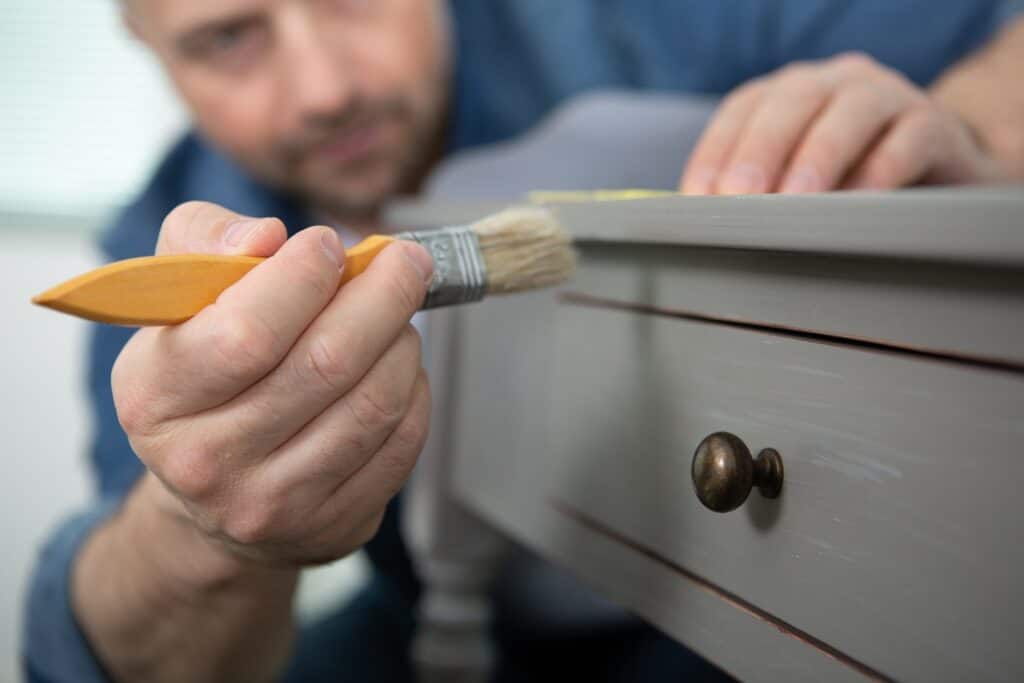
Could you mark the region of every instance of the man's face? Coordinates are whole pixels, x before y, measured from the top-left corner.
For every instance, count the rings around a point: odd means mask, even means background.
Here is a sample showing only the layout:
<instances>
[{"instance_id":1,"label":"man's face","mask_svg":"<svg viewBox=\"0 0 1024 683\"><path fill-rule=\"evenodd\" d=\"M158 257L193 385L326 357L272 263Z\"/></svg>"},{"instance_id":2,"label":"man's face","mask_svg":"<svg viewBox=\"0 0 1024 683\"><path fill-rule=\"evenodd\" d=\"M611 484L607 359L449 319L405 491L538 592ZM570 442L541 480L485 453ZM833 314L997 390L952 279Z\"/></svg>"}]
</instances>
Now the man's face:
<instances>
[{"instance_id":1,"label":"man's face","mask_svg":"<svg viewBox=\"0 0 1024 683\"><path fill-rule=\"evenodd\" d=\"M447 19L441 0L126 0L126 17L136 32L155 50L192 112L196 124L205 135L263 181L301 196L318 208L340 215L369 215L385 198L414 184L437 146L443 126L449 73Z\"/></svg>"}]
</instances>

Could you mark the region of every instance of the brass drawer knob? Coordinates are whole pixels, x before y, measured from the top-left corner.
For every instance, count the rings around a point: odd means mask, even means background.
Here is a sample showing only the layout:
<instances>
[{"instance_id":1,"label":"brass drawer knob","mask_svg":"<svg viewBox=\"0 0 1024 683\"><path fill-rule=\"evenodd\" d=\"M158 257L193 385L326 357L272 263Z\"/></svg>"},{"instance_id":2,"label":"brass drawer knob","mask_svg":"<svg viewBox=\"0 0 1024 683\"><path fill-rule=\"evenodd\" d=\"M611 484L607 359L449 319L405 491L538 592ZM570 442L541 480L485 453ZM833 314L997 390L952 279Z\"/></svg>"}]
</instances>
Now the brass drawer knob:
<instances>
[{"instance_id":1,"label":"brass drawer knob","mask_svg":"<svg viewBox=\"0 0 1024 683\"><path fill-rule=\"evenodd\" d=\"M780 454L774 449L768 448L761 450L756 459L751 456L751 452L741 439L729 432L716 432L703 439L698 446L693 457L691 475L698 498L709 509L718 512L728 512L737 508L745 502L753 486L757 486L761 494L767 498L776 498L780 495L783 479L783 466Z\"/></svg>"}]
</instances>

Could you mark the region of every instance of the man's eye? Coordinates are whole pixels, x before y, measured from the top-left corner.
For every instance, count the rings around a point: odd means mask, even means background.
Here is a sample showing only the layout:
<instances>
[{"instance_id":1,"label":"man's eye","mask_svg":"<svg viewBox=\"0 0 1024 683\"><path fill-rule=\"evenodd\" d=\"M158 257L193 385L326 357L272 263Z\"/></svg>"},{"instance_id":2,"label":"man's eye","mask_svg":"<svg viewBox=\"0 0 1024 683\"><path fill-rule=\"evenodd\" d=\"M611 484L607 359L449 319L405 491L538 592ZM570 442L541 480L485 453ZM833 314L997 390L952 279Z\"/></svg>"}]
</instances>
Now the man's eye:
<instances>
[{"instance_id":1,"label":"man's eye","mask_svg":"<svg viewBox=\"0 0 1024 683\"><path fill-rule=\"evenodd\" d=\"M211 36L207 47L212 51L218 51L229 50L241 44L247 36L252 34L252 27L240 26L230 26L218 30Z\"/></svg>"},{"instance_id":2,"label":"man's eye","mask_svg":"<svg viewBox=\"0 0 1024 683\"><path fill-rule=\"evenodd\" d=\"M239 66L250 61L258 56L268 37L264 26L255 20L222 25L211 29L196 37L186 49L186 53L196 60L224 66Z\"/></svg>"}]
</instances>

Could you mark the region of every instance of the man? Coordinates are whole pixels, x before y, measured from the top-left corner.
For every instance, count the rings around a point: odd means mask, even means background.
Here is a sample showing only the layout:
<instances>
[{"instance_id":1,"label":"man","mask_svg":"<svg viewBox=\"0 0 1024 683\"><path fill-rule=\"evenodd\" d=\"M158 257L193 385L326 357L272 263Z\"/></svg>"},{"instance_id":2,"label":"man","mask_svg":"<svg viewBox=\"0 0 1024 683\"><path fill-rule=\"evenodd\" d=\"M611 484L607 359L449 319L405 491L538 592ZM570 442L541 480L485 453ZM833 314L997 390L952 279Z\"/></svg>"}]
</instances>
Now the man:
<instances>
[{"instance_id":1,"label":"man","mask_svg":"<svg viewBox=\"0 0 1024 683\"><path fill-rule=\"evenodd\" d=\"M170 153L143 196L128 209L103 244L111 258L192 251L271 256L196 319L172 329L97 329L90 376L98 425L92 452L102 494L95 507L61 527L42 555L29 603L26 666L31 681L264 681L287 673L295 680L404 680L409 674L405 655L417 585L388 503L407 478L425 436L430 397L411 321L432 268L428 255L413 245L393 245L357 280L334 294L344 259L337 231L323 226L287 233L312 223L330 224L349 237L376 230L378 209L390 195L414 192L437 158L450 151L519 134L564 97L601 85L729 94L688 163L680 185L685 193L815 191L841 187L891 187L920 182L972 182L1024 178L1024 96L1015 71L1024 58L1024 24L1019 3L995 0L897 3L825 1L581 2L453 0L449 10L438 0L124 0L125 21L159 58L192 112L195 130ZM554 650L580 652L574 672L596 680L639 680L641 668L610 669L613 659L643 661L650 677L715 676L654 632L634 630L566 639ZM340 557L365 544L376 569L372 585L347 611L320 627L297 635L290 608L299 568ZM553 669L506 657L501 680L538 680ZM873 56L836 55L856 47Z\"/></svg>"}]
</instances>

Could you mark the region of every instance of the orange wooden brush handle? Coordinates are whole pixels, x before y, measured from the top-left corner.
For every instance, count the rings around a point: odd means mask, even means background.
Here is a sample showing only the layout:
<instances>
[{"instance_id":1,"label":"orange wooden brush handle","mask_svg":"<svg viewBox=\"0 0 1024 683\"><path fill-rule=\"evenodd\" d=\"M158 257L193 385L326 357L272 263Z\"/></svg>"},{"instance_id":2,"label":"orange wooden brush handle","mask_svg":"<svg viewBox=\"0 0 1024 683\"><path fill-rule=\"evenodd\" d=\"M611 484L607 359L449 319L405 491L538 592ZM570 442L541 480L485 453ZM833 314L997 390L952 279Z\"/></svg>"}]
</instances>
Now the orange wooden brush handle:
<instances>
[{"instance_id":1,"label":"orange wooden brush handle","mask_svg":"<svg viewBox=\"0 0 1024 683\"><path fill-rule=\"evenodd\" d=\"M339 285L343 285L366 269L383 248L394 241L393 237L381 235L371 235L346 251L346 262Z\"/></svg>"},{"instance_id":2,"label":"orange wooden brush handle","mask_svg":"<svg viewBox=\"0 0 1024 683\"><path fill-rule=\"evenodd\" d=\"M196 254L185 254L128 259L112 263L69 280L33 298L33 303L98 322L134 326L178 324L185 321L216 300L219 295L265 259L257 257ZM373 235L346 251L346 261L339 287L364 271L378 253L395 239L389 236Z\"/></svg>"}]
</instances>

